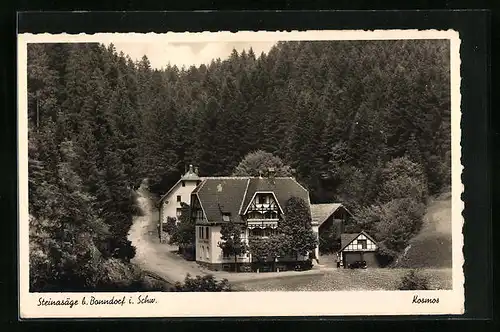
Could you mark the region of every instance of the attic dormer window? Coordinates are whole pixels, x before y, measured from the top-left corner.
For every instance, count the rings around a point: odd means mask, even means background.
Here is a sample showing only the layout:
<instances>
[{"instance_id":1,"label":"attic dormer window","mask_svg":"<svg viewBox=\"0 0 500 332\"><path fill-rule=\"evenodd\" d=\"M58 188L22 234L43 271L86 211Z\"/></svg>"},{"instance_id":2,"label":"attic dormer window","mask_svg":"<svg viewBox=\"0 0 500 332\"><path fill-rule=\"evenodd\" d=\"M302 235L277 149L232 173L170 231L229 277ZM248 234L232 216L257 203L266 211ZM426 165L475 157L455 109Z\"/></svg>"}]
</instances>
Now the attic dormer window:
<instances>
[{"instance_id":1,"label":"attic dormer window","mask_svg":"<svg viewBox=\"0 0 500 332\"><path fill-rule=\"evenodd\" d=\"M230 213L223 213L222 216L224 222L228 222L230 221L230 217L231 217Z\"/></svg>"},{"instance_id":2,"label":"attic dormer window","mask_svg":"<svg viewBox=\"0 0 500 332\"><path fill-rule=\"evenodd\" d=\"M182 181L181 183L183 188L184 186L185 188L185 181Z\"/></svg>"}]
</instances>

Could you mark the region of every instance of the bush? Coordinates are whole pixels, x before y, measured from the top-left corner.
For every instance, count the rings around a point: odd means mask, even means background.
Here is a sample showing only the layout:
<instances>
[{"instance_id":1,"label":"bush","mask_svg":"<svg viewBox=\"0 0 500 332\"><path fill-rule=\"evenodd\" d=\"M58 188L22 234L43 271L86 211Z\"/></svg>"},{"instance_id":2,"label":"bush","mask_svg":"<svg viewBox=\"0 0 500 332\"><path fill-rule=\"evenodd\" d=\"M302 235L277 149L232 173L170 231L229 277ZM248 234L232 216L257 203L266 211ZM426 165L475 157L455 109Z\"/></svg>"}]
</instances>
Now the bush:
<instances>
[{"instance_id":1,"label":"bush","mask_svg":"<svg viewBox=\"0 0 500 332\"><path fill-rule=\"evenodd\" d=\"M400 290L429 290L429 282L428 277L422 274L416 270L411 270L405 274L402 278L400 284L398 288Z\"/></svg>"},{"instance_id":2,"label":"bush","mask_svg":"<svg viewBox=\"0 0 500 332\"><path fill-rule=\"evenodd\" d=\"M382 241L387 248L396 252L400 252L404 250L408 244L410 239L418 233L422 226L422 221L425 211L425 205L410 198L393 200L377 208L376 212L379 216L379 220L376 224L376 234L377 240Z\"/></svg>"},{"instance_id":3,"label":"bush","mask_svg":"<svg viewBox=\"0 0 500 332\"><path fill-rule=\"evenodd\" d=\"M224 279L218 282L213 275L209 275L192 277L188 273L183 283L177 282L171 291L180 292L227 292L232 291L229 283L227 279Z\"/></svg>"},{"instance_id":4,"label":"bush","mask_svg":"<svg viewBox=\"0 0 500 332\"><path fill-rule=\"evenodd\" d=\"M177 230L177 223L176 218L168 217L167 218L167 222L162 225L162 230L168 234L169 235L173 235Z\"/></svg>"},{"instance_id":5,"label":"bush","mask_svg":"<svg viewBox=\"0 0 500 332\"><path fill-rule=\"evenodd\" d=\"M377 250L375 256L380 267L385 267L393 263L396 258L398 255L398 253L385 247L384 242L380 242Z\"/></svg>"}]
</instances>

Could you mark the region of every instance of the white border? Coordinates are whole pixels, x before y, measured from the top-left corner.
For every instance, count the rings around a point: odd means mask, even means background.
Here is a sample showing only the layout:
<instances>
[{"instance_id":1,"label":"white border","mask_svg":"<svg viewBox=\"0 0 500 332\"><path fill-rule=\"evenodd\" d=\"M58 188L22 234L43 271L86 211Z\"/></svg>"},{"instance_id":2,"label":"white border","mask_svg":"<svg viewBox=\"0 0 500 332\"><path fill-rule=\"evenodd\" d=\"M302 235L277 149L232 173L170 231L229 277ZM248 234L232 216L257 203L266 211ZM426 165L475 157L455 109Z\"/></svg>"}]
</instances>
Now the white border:
<instances>
[{"instance_id":1,"label":"white border","mask_svg":"<svg viewBox=\"0 0 500 332\"><path fill-rule=\"evenodd\" d=\"M19 217L19 309L21 318L89 318L112 317L172 317L255 316L391 315L464 314L463 238L462 233L463 220L462 213L464 206L461 196L463 190L460 140L461 136L460 83L460 41L458 32L450 30L446 31L428 30L397 30L343 31L309 31L275 32L261 31L221 32L146 34L129 33L121 34L110 33L89 35L52 34L18 34L18 85ZM451 63L452 201L453 290L441 291L366 291L306 292L253 292L207 293L140 293L155 298L157 303L145 305L81 306L37 306L40 293L29 293L29 250L28 191L27 88L27 43L70 42L166 42L269 41L286 40L353 40L416 39L450 39ZM88 298L93 295L101 299L137 295L129 293L44 293L43 297L63 300L67 298L80 299L84 296ZM425 298L439 297L439 304L411 304L414 295Z\"/></svg>"}]
</instances>

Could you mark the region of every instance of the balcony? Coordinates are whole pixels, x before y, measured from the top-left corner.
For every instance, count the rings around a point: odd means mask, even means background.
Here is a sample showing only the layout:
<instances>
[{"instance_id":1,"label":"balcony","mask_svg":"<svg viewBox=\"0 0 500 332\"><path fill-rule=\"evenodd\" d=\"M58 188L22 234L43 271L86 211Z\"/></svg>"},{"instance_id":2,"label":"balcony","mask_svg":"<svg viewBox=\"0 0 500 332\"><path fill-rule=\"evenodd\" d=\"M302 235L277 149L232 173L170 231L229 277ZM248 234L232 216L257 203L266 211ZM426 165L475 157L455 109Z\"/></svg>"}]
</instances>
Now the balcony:
<instances>
[{"instance_id":1,"label":"balcony","mask_svg":"<svg viewBox=\"0 0 500 332\"><path fill-rule=\"evenodd\" d=\"M252 219L247 221L247 228L251 229L256 228L272 228L274 229L278 227L278 219Z\"/></svg>"}]
</instances>

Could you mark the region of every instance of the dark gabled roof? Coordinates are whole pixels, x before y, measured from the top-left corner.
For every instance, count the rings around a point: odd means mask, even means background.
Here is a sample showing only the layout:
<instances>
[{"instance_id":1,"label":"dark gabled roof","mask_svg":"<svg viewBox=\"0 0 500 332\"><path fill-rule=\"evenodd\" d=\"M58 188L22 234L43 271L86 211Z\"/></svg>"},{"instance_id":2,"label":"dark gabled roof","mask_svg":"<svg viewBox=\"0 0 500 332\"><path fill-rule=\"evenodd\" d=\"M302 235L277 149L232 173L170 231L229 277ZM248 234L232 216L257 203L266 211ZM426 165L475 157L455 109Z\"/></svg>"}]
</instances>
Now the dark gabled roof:
<instances>
[{"instance_id":1,"label":"dark gabled roof","mask_svg":"<svg viewBox=\"0 0 500 332\"><path fill-rule=\"evenodd\" d=\"M202 178L200 178L201 182L195 187L191 193L192 194L197 194L197 193L201 187L202 187L204 183L204 179Z\"/></svg>"},{"instance_id":2,"label":"dark gabled roof","mask_svg":"<svg viewBox=\"0 0 500 332\"><path fill-rule=\"evenodd\" d=\"M230 213L233 221L238 222L242 222L241 217L256 192L274 192L279 205L284 209L287 200L293 196L303 198L309 205L309 198L308 191L303 187L294 179L290 177L277 177L273 179L267 178L241 177L207 177L202 179L202 182L194 189L192 193L198 196L201 205L209 222L222 222L222 213Z\"/></svg>"},{"instance_id":3,"label":"dark gabled roof","mask_svg":"<svg viewBox=\"0 0 500 332\"><path fill-rule=\"evenodd\" d=\"M352 214L343 204L339 203L323 203L321 204L311 204L311 211L313 222L320 226L333 214L339 209L341 208L347 212L351 217Z\"/></svg>"},{"instance_id":4,"label":"dark gabled roof","mask_svg":"<svg viewBox=\"0 0 500 332\"><path fill-rule=\"evenodd\" d=\"M318 224L320 225L325 221L341 206L343 206L339 203L331 203L329 204L311 204L311 210L312 218L313 222Z\"/></svg>"},{"instance_id":5,"label":"dark gabled roof","mask_svg":"<svg viewBox=\"0 0 500 332\"><path fill-rule=\"evenodd\" d=\"M274 193L280 206L284 211L287 200L294 196L301 198L309 205L309 195L307 190L302 186L292 177L277 177L273 178L250 178L249 184L244 197L241 207L240 214L243 214L249 205L256 192L263 192L270 191Z\"/></svg>"},{"instance_id":6,"label":"dark gabled roof","mask_svg":"<svg viewBox=\"0 0 500 332\"><path fill-rule=\"evenodd\" d=\"M222 222L222 213L230 213L233 221L238 222L242 221L239 214L240 205L246 189L249 179L248 177L215 177L211 178L204 178L202 182L193 192L197 196L209 222Z\"/></svg>"},{"instance_id":7,"label":"dark gabled roof","mask_svg":"<svg viewBox=\"0 0 500 332\"><path fill-rule=\"evenodd\" d=\"M362 234L364 235L374 243L376 243L376 241L368 234L364 231L362 231L358 233L345 233L341 234L341 249L338 251L343 251L350 243L360 235Z\"/></svg>"}]
</instances>

